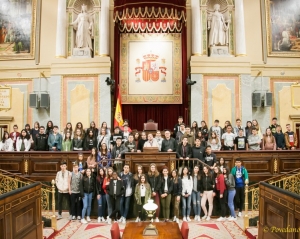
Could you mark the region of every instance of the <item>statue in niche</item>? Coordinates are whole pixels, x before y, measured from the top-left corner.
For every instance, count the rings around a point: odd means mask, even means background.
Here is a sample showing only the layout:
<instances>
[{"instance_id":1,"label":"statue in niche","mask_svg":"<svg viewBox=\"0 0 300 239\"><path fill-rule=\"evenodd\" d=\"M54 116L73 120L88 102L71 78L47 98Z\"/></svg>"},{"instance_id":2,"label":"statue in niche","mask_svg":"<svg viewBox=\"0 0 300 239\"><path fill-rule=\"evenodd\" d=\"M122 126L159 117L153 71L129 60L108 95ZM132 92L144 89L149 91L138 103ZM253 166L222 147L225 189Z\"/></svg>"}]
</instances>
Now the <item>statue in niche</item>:
<instances>
[{"instance_id":1,"label":"statue in niche","mask_svg":"<svg viewBox=\"0 0 300 239\"><path fill-rule=\"evenodd\" d=\"M222 13L220 13L220 5L215 3L214 8L214 12L208 15L208 28L206 29L210 30L209 35L209 46L227 46L229 42L228 39L228 34L229 22L230 20L225 21L225 19Z\"/></svg>"},{"instance_id":2,"label":"statue in niche","mask_svg":"<svg viewBox=\"0 0 300 239\"><path fill-rule=\"evenodd\" d=\"M71 24L76 32L75 44L75 48L79 48L80 49L84 48L88 48L91 51L93 51L92 43L92 39L94 36L93 20L91 15L87 12L87 6L83 4L82 7L81 13L78 15L76 20L72 23ZM73 55L77 55L78 49L76 51L77 52L73 51ZM82 54L86 55L85 53Z\"/></svg>"}]
</instances>

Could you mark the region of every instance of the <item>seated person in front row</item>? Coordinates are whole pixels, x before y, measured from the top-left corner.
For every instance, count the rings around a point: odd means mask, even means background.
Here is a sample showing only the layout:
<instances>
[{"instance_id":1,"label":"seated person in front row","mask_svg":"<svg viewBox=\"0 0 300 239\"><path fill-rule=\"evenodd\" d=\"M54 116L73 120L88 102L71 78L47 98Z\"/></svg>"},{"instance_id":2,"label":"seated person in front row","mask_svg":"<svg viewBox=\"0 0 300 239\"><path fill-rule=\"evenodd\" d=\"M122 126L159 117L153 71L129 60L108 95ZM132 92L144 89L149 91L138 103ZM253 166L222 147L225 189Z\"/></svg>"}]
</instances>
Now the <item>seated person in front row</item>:
<instances>
[{"instance_id":1,"label":"seated person in front row","mask_svg":"<svg viewBox=\"0 0 300 239\"><path fill-rule=\"evenodd\" d=\"M177 144L174 138L171 137L171 134L169 130L166 130L165 133L165 139L163 139L161 148L161 152L176 152L177 148Z\"/></svg>"},{"instance_id":2,"label":"seated person in front row","mask_svg":"<svg viewBox=\"0 0 300 239\"><path fill-rule=\"evenodd\" d=\"M135 144L133 136L131 133L128 138L128 140L129 141L125 142L125 147L127 148L127 152L136 152L136 142Z\"/></svg>"},{"instance_id":3,"label":"seated person in front row","mask_svg":"<svg viewBox=\"0 0 300 239\"><path fill-rule=\"evenodd\" d=\"M116 170L119 174L122 171L123 165L122 161L118 161L119 158L120 160L123 156L126 151L127 153L127 149L123 143L122 145L122 140L121 138L117 138L116 140L116 144L113 148L111 154L111 158L116 160L113 163Z\"/></svg>"},{"instance_id":4,"label":"seated person in front row","mask_svg":"<svg viewBox=\"0 0 300 239\"><path fill-rule=\"evenodd\" d=\"M150 132L150 134L148 134L148 142L147 140L144 144L144 148L151 147L155 147L159 148L159 146L157 142L155 141L157 140L154 140L153 136Z\"/></svg>"}]
</instances>

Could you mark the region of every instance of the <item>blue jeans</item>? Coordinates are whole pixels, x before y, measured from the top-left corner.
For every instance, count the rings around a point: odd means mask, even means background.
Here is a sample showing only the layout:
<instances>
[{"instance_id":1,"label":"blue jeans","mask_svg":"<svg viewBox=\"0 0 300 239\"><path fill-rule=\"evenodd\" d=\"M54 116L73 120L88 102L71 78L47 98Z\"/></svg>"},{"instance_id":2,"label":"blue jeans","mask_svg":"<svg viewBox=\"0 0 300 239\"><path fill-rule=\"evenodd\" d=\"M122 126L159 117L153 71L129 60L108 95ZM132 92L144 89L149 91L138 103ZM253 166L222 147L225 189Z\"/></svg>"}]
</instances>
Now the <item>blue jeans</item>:
<instances>
[{"instance_id":1,"label":"blue jeans","mask_svg":"<svg viewBox=\"0 0 300 239\"><path fill-rule=\"evenodd\" d=\"M197 192L193 190L192 193L192 197L191 201L192 199L193 208L195 216L200 216L201 212L201 208L200 203L201 201L200 192Z\"/></svg>"},{"instance_id":2,"label":"blue jeans","mask_svg":"<svg viewBox=\"0 0 300 239\"><path fill-rule=\"evenodd\" d=\"M98 199L98 217L103 217L105 216L106 208L106 195L101 195L100 199Z\"/></svg>"},{"instance_id":3,"label":"blue jeans","mask_svg":"<svg viewBox=\"0 0 300 239\"><path fill-rule=\"evenodd\" d=\"M191 207L191 195L187 196L189 197L182 196L181 198L182 204L182 216L184 217L188 217L190 215Z\"/></svg>"},{"instance_id":4,"label":"blue jeans","mask_svg":"<svg viewBox=\"0 0 300 239\"><path fill-rule=\"evenodd\" d=\"M104 195L106 196L106 199L108 211L108 216L110 216L112 212L112 207L109 194Z\"/></svg>"},{"instance_id":5,"label":"blue jeans","mask_svg":"<svg viewBox=\"0 0 300 239\"><path fill-rule=\"evenodd\" d=\"M121 216L123 216L126 220L126 216L127 217L130 205L130 202L131 196L125 197L126 196L121 196L120 204L120 208ZM125 206L124 204L125 201Z\"/></svg>"},{"instance_id":6,"label":"blue jeans","mask_svg":"<svg viewBox=\"0 0 300 239\"><path fill-rule=\"evenodd\" d=\"M233 202L236 192L235 188L234 190L228 190L228 204L231 214L232 217L236 217L234 207L234 202Z\"/></svg>"},{"instance_id":7,"label":"blue jeans","mask_svg":"<svg viewBox=\"0 0 300 239\"><path fill-rule=\"evenodd\" d=\"M90 216L91 210L92 197L93 193L84 193L84 196L82 200L83 200L82 218L82 220L85 216L87 210L87 216Z\"/></svg>"}]
</instances>

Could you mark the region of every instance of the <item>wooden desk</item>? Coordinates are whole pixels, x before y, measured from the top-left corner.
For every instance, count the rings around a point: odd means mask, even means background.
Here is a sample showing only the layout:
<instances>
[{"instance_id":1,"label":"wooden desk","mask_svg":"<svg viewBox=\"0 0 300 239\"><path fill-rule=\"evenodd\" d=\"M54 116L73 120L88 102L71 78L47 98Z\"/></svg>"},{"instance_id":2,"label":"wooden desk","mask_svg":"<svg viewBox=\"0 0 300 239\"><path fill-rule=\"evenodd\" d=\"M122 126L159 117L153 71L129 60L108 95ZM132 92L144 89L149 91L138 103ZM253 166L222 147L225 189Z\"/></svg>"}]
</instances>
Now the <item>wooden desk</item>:
<instances>
[{"instance_id":1,"label":"wooden desk","mask_svg":"<svg viewBox=\"0 0 300 239\"><path fill-rule=\"evenodd\" d=\"M173 222L161 222L153 223L158 231L158 235L156 236L143 236L143 231L146 226L149 225L149 222L137 222L139 223L133 222L127 222L122 237L122 239L139 239L143 238L150 239L169 239L167 238L174 239L182 239L181 230L180 232L179 226L177 223Z\"/></svg>"}]
</instances>

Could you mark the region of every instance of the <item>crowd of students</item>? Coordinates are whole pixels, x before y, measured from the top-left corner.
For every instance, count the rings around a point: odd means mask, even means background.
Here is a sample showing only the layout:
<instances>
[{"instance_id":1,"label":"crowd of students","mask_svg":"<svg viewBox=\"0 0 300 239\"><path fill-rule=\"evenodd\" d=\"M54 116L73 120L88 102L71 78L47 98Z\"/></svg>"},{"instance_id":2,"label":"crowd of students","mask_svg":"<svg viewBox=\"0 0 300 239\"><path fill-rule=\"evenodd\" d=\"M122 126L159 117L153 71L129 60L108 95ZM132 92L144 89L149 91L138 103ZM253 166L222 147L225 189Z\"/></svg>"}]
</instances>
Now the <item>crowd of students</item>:
<instances>
[{"instance_id":1,"label":"crowd of students","mask_svg":"<svg viewBox=\"0 0 300 239\"><path fill-rule=\"evenodd\" d=\"M144 147L158 147L160 152L176 152L179 159L182 155L181 151L182 147L177 145L183 144L184 138L186 138L187 150L187 155L195 144L196 138L200 139L201 145L205 147L209 145L213 151L226 150L292 150L296 149L298 142L298 138L296 132L292 131L290 124L286 124L286 132L282 133L282 127L277 124L277 118L272 118L272 123L263 134L257 120L247 121L246 127L243 127L240 119L236 119L236 125L234 126L227 120L224 127L219 126L219 121L215 119L214 124L209 129L205 121L201 121L200 128L195 120L191 126L185 125L181 116L179 116L172 135L170 130L164 130L164 139L159 129L156 133L154 138L152 134L147 135L146 132L139 133L138 131L133 132L128 125L128 121L124 121L124 125L120 127L115 127L113 134L105 121L98 130L94 121L91 121L89 128L84 129L82 123L78 122L73 130L71 122L67 123L65 128L60 132L58 126L54 125L52 121L48 121L46 128L39 125L39 122L35 122L32 129L28 123L19 133L17 124L12 127L14 131L10 133L6 131L3 134L0 144L0 151L27 151L31 150L40 151L89 151L94 147L101 151L102 147L110 151L110 155L113 156L113 148L116 144L116 139L121 137L122 145L126 147L121 147L121 157L127 152L142 152Z\"/></svg>"},{"instance_id":2,"label":"crowd of students","mask_svg":"<svg viewBox=\"0 0 300 239\"><path fill-rule=\"evenodd\" d=\"M83 158L83 154L79 153L77 161L73 163L73 171L69 172L66 168L66 162L61 162L61 169L57 174L56 179L56 183L58 190L58 219L62 218L62 203L65 199L69 207L69 220L81 220L81 224L90 222L91 207L93 198L97 200L98 204L98 222L105 222L111 224L112 220L125 223L132 203L136 217L136 222L145 221L146 215L143 205L145 205L149 199L153 199L155 203L158 207L155 215L155 221L159 222L160 210L164 221L169 221L171 216L174 221L179 222L179 209L181 204L182 221L191 221L191 208L193 207L194 220L199 221L203 220L210 221L213 209L213 204L220 208L220 216L216 221L222 221L226 220L233 221L242 216L242 212L244 201L244 188L246 180L249 181L247 170L243 167L240 159L236 159L235 166L230 170L226 165L224 159L220 159L216 166L210 167L201 163L195 165L191 172L188 166L183 166L181 174L175 169L171 172L165 167L159 172L155 164L151 162L148 173L144 171L141 165L137 165L137 171L134 175L130 171L129 165L125 164L122 171L119 173L111 167L105 168L101 167L96 161L96 150L94 147L91 154L86 161ZM239 212L236 214L234 204Z\"/></svg>"}]
</instances>

